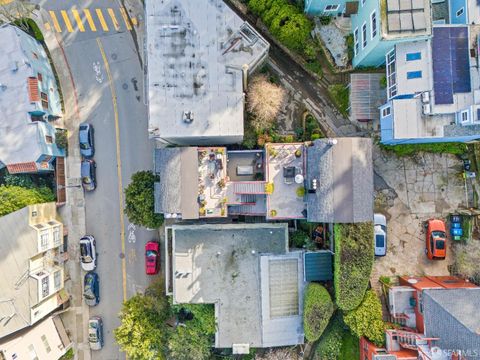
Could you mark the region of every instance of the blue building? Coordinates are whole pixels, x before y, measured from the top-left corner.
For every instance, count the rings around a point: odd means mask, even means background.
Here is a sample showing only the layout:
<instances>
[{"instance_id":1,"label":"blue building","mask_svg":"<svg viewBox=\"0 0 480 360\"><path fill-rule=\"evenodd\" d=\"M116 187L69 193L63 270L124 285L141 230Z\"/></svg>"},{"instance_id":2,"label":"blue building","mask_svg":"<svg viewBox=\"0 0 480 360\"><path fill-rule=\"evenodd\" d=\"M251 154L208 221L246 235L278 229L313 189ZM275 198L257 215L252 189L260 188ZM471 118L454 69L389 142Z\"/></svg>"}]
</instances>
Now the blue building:
<instances>
[{"instance_id":1,"label":"blue building","mask_svg":"<svg viewBox=\"0 0 480 360\"><path fill-rule=\"evenodd\" d=\"M479 84L479 68L476 60L471 61L469 48L470 40L469 28L465 26L435 26L432 39L398 44L386 55L387 96L388 100L380 109L381 143L390 145L410 143L467 142L480 139L480 99L476 94Z\"/></svg>"},{"instance_id":2,"label":"blue building","mask_svg":"<svg viewBox=\"0 0 480 360\"><path fill-rule=\"evenodd\" d=\"M305 0L304 9L305 12L310 15L330 15L334 16L345 13L347 0Z\"/></svg>"},{"instance_id":3,"label":"blue building","mask_svg":"<svg viewBox=\"0 0 480 360\"><path fill-rule=\"evenodd\" d=\"M0 168L6 166L10 173L28 173L50 171L54 169L53 162L57 156L64 156L64 151L56 146L55 139L55 128L53 123L62 113L59 93L53 72L46 54L41 44L29 35L14 26L7 25L0 28L0 92L0 111L2 115L0 122L0 132L2 136L0 143Z\"/></svg>"},{"instance_id":4,"label":"blue building","mask_svg":"<svg viewBox=\"0 0 480 360\"><path fill-rule=\"evenodd\" d=\"M469 17L469 6L471 6L473 12L475 6L478 6L478 4L467 4L468 0L432 0L432 18L433 24L451 24L464 25L469 23L468 19Z\"/></svg>"}]
</instances>

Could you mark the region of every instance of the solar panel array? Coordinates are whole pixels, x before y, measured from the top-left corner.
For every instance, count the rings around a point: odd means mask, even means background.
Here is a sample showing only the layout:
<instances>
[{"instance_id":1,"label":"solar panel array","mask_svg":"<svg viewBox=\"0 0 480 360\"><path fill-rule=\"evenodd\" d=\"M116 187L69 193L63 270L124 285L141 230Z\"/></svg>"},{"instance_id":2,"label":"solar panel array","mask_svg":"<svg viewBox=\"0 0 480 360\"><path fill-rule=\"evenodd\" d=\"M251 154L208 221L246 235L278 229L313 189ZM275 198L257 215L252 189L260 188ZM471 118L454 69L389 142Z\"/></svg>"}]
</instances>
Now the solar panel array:
<instances>
[{"instance_id":1,"label":"solar panel array","mask_svg":"<svg viewBox=\"0 0 480 360\"><path fill-rule=\"evenodd\" d=\"M432 48L433 52L433 71L435 104L453 104L453 93L463 93L471 91L469 61L468 32L467 27L434 27L433 32Z\"/></svg>"}]
</instances>

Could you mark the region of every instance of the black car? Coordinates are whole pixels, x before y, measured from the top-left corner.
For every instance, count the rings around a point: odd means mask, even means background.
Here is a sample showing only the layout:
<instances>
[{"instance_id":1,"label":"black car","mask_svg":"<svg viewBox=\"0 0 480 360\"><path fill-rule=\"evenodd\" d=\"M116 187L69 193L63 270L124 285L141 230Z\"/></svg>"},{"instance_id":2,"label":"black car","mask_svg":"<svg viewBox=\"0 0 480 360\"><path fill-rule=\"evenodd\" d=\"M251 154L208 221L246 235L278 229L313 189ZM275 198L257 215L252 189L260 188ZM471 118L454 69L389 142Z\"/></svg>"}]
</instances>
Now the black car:
<instances>
[{"instance_id":1,"label":"black car","mask_svg":"<svg viewBox=\"0 0 480 360\"><path fill-rule=\"evenodd\" d=\"M93 272L88 272L84 278L84 290L83 294L86 304L90 306L96 306L99 302L100 298L99 293L99 277L97 273Z\"/></svg>"},{"instance_id":2,"label":"black car","mask_svg":"<svg viewBox=\"0 0 480 360\"><path fill-rule=\"evenodd\" d=\"M80 152L83 157L88 158L93 157L95 151L94 146L94 137L93 135L94 131L93 126L87 123L82 123L79 128L79 136Z\"/></svg>"},{"instance_id":3,"label":"black car","mask_svg":"<svg viewBox=\"0 0 480 360\"><path fill-rule=\"evenodd\" d=\"M83 188L87 191L91 191L95 190L96 186L96 164L94 160L90 159L84 159L81 163L81 175Z\"/></svg>"}]
</instances>

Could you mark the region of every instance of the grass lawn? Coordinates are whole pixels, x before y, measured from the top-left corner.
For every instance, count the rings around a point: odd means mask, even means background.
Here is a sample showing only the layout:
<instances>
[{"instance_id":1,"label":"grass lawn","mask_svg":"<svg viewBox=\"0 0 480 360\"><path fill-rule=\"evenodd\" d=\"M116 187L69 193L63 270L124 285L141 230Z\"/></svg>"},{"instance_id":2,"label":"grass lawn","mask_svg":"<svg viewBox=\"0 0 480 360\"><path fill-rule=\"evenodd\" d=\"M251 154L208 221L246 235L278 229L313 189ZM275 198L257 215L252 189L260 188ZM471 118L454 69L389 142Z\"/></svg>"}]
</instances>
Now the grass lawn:
<instances>
[{"instance_id":1,"label":"grass lawn","mask_svg":"<svg viewBox=\"0 0 480 360\"><path fill-rule=\"evenodd\" d=\"M345 331L342 340L342 345L340 355L338 360L345 360L360 359L359 344L359 339L349 331Z\"/></svg>"},{"instance_id":2,"label":"grass lawn","mask_svg":"<svg viewBox=\"0 0 480 360\"><path fill-rule=\"evenodd\" d=\"M456 155L461 155L467 152L467 145L463 143L458 143L449 142L445 143L418 144L389 145L381 145L382 149L393 152L399 157L408 156L415 154L422 151L424 152L437 153L448 153Z\"/></svg>"},{"instance_id":3,"label":"grass lawn","mask_svg":"<svg viewBox=\"0 0 480 360\"><path fill-rule=\"evenodd\" d=\"M330 95L333 101L338 109L344 116L348 117L349 99L349 89L343 85L339 84L330 85L328 89Z\"/></svg>"}]
</instances>

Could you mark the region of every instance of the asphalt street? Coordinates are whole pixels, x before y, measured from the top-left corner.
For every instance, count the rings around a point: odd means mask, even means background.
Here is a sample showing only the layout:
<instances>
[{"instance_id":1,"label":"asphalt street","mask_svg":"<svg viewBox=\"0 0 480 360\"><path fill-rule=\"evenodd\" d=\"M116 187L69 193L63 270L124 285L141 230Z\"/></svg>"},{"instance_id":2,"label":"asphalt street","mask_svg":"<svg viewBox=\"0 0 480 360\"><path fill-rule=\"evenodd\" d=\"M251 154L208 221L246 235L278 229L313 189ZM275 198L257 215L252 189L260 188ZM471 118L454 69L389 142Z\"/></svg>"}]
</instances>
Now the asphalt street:
<instances>
[{"instance_id":1,"label":"asphalt street","mask_svg":"<svg viewBox=\"0 0 480 360\"><path fill-rule=\"evenodd\" d=\"M129 17L119 2L109 0L85 1L41 1L40 5L48 14L44 28L55 33L64 50L75 86L81 120L91 123L95 130L95 160L97 164L97 188L94 192L85 194L86 229L88 233L94 235L96 239L98 258L97 272L100 278L100 304L90 310L90 315L101 315L104 323L105 347L100 351L92 353L92 359L124 359L125 355L121 353L113 337L113 331L119 324L118 314L124 300L145 289L149 280L145 274L144 265L144 245L148 240L155 239L157 233L130 224L127 217L123 215L124 200L123 191L130 181L131 176L135 171L152 169L154 143L148 139L147 109L143 96L143 72L131 30L137 25L137 29L144 24L138 24L135 16Z\"/></svg>"}]
</instances>

